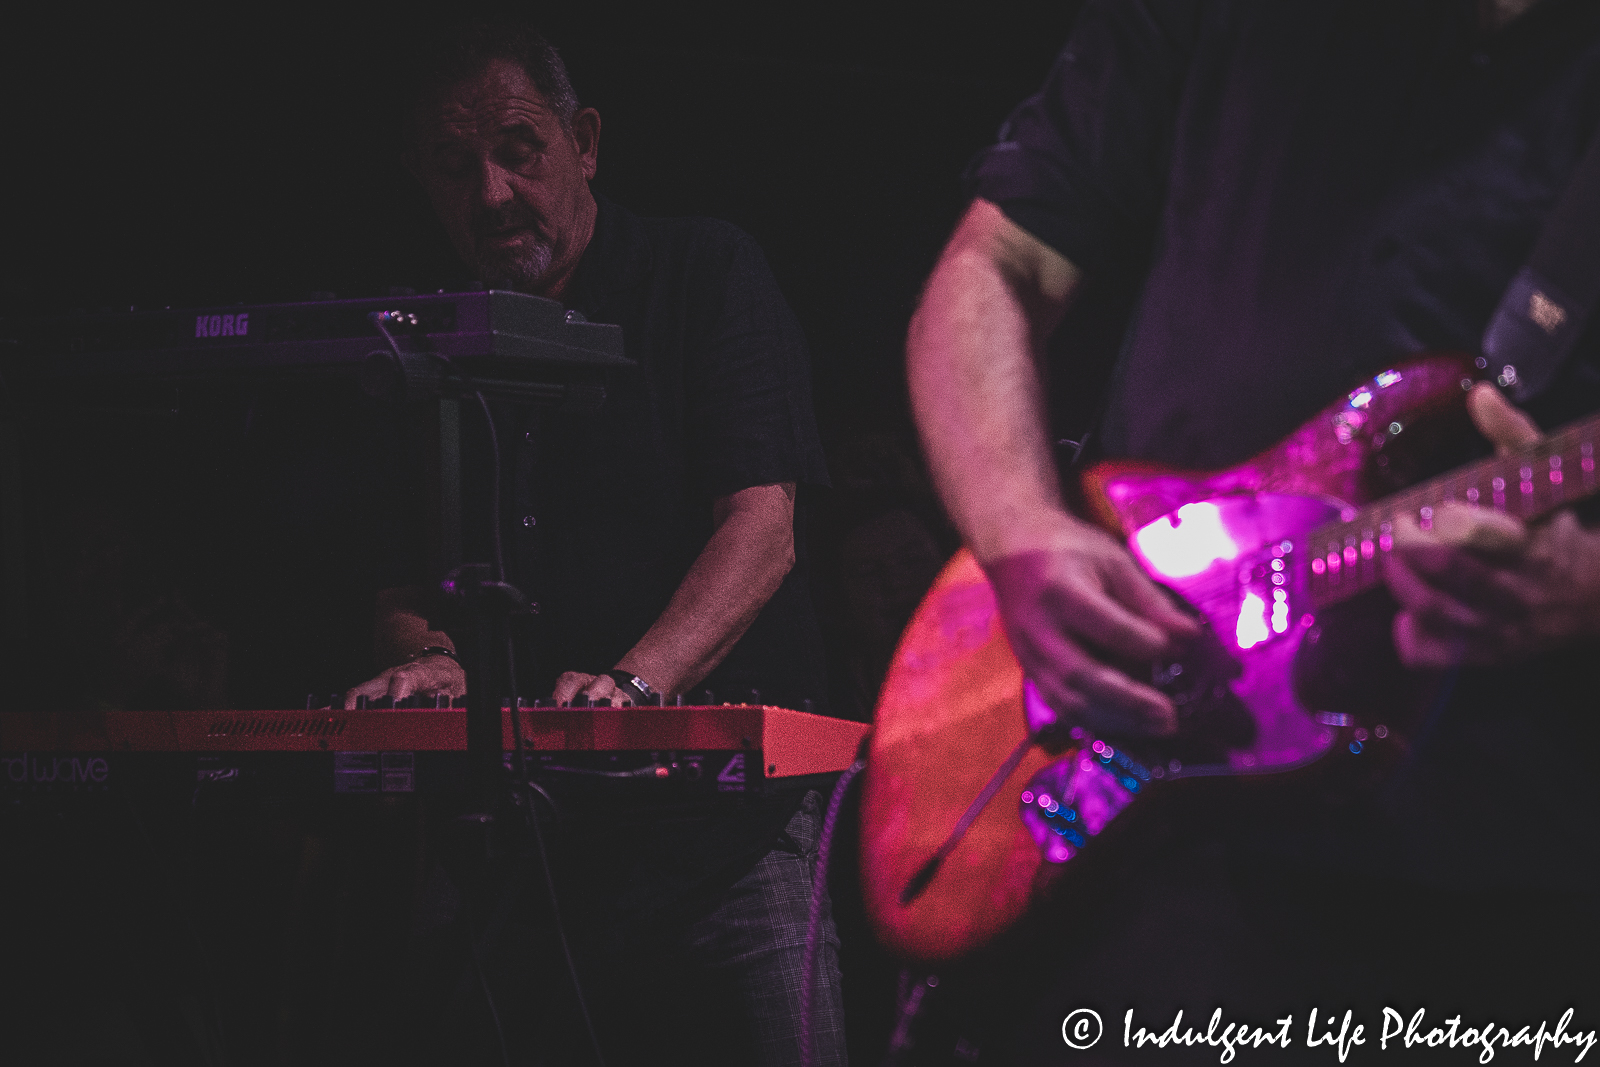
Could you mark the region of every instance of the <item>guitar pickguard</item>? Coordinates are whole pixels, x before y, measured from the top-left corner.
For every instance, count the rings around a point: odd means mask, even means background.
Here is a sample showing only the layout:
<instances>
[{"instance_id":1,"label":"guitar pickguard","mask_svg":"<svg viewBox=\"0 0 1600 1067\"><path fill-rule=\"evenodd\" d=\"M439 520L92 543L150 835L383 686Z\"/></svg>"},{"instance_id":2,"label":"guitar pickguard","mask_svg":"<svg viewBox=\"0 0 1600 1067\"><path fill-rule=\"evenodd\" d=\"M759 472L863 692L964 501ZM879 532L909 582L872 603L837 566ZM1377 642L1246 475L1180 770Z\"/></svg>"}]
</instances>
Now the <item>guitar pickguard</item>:
<instances>
[{"instance_id":1,"label":"guitar pickguard","mask_svg":"<svg viewBox=\"0 0 1600 1067\"><path fill-rule=\"evenodd\" d=\"M1168 695L1178 711L1178 730L1168 737L1090 735L1081 726L1070 731L1076 747L1034 775L1019 797L1021 817L1046 861L1057 866L1071 859L1152 781L1204 775L1273 772L1316 759L1335 743L1335 731L1320 723L1294 692L1290 668L1307 636L1318 632L1301 569L1293 566L1307 533L1341 511L1337 504L1315 498L1277 494L1238 494L1189 503L1137 530L1129 541L1136 558L1202 621L1201 634L1176 658L1151 664L1151 683ZM1024 700L1038 700L1029 684Z\"/></svg>"},{"instance_id":2,"label":"guitar pickguard","mask_svg":"<svg viewBox=\"0 0 1600 1067\"><path fill-rule=\"evenodd\" d=\"M1334 732L1319 724L1294 692L1289 668L1315 617L1301 569L1292 565L1305 552L1304 535L1340 513L1339 504L1315 497L1265 493L1236 495L1190 503L1136 530L1129 545L1149 573L1181 597L1205 622L1204 636L1179 661L1156 667L1155 683L1168 691L1179 710L1180 730L1173 739L1110 738L1162 776L1272 771L1300 764L1321 755L1334 743ZM1199 676L1201 684L1187 691L1176 687L1187 676Z\"/></svg>"}]
</instances>

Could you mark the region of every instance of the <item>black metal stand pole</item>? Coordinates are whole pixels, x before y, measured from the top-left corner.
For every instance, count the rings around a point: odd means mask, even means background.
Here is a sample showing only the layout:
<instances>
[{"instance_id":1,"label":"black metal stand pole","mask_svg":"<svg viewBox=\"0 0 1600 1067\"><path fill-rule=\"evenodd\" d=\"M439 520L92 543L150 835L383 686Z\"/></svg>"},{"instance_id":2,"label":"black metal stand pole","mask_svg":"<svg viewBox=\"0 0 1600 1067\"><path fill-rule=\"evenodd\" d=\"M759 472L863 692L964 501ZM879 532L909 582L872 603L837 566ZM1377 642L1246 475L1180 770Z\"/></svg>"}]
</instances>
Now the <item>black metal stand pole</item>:
<instances>
[{"instance_id":1,"label":"black metal stand pole","mask_svg":"<svg viewBox=\"0 0 1600 1067\"><path fill-rule=\"evenodd\" d=\"M478 644L466 663L468 753L484 814L492 814L509 795L503 765L506 748L501 713L507 694L514 691L509 640L509 616L531 610L526 598L489 565L462 563L462 480L461 401L476 393L492 436L495 432L483 393L499 393L535 403L588 412L598 409L607 396L602 377L546 377L533 373L538 361L528 361L517 380L487 379L464 373L451 361L432 351L415 315L374 311L367 318L387 341L390 351L370 355L362 376L373 395L431 395L437 398L437 445L438 561L444 591L469 616ZM499 524L500 467L497 441L491 441L495 452L495 505L490 521ZM559 312L567 326L587 325L576 312ZM618 350L608 362L626 366ZM499 526L495 526L496 560L499 556Z\"/></svg>"},{"instance_id":2,"label":"black metal stand pole","mask_svg":"<svg viewBox=\"0 0 1600 1067\"><path fill-rule=\"evenodd\" d=\"M511 688L507 653L510 615L528 611L527 600L516 587L494 579L491 566L484 564L466 564L452 570L441 585L446 594L462 604L471 618L477 645L464 665L467 673L467 746L476 786L486 812L491 812L507 794L503 755L507 749L503 729L502 712Z\"/></svg>"}]
</instances>

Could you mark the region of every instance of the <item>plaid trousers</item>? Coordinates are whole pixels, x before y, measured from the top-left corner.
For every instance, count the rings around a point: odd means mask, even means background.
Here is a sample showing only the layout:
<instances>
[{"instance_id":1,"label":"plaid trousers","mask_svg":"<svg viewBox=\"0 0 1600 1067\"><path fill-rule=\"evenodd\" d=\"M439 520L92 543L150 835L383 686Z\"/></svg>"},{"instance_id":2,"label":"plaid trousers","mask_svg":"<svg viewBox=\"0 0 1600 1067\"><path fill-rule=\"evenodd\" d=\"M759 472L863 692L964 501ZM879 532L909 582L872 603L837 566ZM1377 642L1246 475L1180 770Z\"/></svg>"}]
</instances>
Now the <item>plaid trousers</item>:
<instances>
[{"instance_id":1,"label":"plaid trousers","mask_svg":"<svg viewBox=\"0 0 1600 1067\"><path fill-rule=\"evenodd\" d=\"M797 1067L801 1062L802 973L811 900L818 877L818 845L823 823L823 806L819 794L813 790L787 825L784 846L772 850L720 898L714 911L690 925L684 948L699 966L728 975L735 995L734 1009L742 1016L739 1027L755 1045L747 1062L758 1067ZM817 1067L842 1067L846 1060L837 936L825 888L811 999L813 1064Z\"/></svg>"}]
</instances>

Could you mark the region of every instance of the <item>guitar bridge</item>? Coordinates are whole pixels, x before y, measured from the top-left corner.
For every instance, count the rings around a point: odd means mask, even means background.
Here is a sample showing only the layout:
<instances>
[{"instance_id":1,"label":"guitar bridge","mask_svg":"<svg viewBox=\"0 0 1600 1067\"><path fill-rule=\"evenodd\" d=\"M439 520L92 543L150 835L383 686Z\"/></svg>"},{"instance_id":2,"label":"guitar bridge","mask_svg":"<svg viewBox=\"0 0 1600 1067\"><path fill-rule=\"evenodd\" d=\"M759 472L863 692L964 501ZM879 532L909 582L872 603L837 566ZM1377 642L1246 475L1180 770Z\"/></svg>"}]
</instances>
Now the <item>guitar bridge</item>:
<instances>
[{"instance_id":1,"label":"guitar bridge","mask_svg":"<svg viewBox=\"0 0 1600 1067\"><path fill-rule=\"evenodd\" d=\"M1140 762L1098 739L1090 747L1078 749L1037 773L1021 795L1021 817L1048 862L1059 864L1071 859L1150 783L1151 774Z\"/></svg>"}]
</instances>

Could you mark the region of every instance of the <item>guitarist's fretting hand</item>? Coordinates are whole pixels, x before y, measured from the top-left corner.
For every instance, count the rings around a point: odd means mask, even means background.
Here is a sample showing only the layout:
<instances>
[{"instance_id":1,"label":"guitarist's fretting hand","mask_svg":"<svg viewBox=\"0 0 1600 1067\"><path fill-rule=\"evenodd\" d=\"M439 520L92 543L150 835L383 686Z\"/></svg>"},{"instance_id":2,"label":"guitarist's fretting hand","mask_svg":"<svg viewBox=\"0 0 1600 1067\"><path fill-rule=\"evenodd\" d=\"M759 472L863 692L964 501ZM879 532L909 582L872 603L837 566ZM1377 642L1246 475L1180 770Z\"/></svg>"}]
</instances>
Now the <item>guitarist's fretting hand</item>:
<instances>
[{"instance_id":1,"label":"guitarist's fretting hand","mask_svg":"<svg viewBox=\"0 0 1600 1067\"><path fill-rule=\"evenodd\" d=\"M1166 599L1122 546L1105 533L1064 514L1055 541L1049 547L1005 556L984 567L995 591L1010 642L1025 673L1054 712L1106 734L1168 734L1177 728L1176 710L1167 696L1100 660L1101 651L1112 651L1120 658L1152 659L1198 633L1198 626Z\"/></svg>"},{"instance_id":2,"label":"guitarist's fretting hand","mask_svg":"<svg viewBox=\"0 0 1600 1067\"><path fill-rule=\"evenodd\" d=\"M1403 662L1417 668L1442 668L1465 664L1507 664L1580 641L1600 639L1600 535L1582 528L1570 511L1560 511L1547 522L1531 527L1504 513L1464 504L1448 504L1434 510L1431 531L1422 531L1414 521L1395 522L1395 551L1387 567L1388 584L1401 607L1394 624L1394 639ZM1480 384L1467 399L1477 429L1503 453L1537 443L1542 433L1491 385Z\"/></svg>"}]
</instances>

